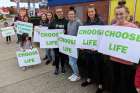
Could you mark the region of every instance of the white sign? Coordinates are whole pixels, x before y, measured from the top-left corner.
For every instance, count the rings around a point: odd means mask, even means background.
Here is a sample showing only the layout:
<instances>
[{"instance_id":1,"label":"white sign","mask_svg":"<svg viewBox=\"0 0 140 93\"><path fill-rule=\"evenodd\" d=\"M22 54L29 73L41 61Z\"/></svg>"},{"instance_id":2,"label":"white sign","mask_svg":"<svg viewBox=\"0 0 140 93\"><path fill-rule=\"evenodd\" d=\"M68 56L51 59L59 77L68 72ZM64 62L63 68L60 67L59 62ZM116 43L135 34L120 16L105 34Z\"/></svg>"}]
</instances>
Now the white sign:
<instances>
[{"instance_id":1,"label":"white sign","mask_svg":"<svg viewBox=\"0 0 140 93\"><path fill-rule=\"evenodd\" d=\"M78 32L76 43L76 47L78 48L87 49L92 49L97 50L99 43L99 38L100 40L99 35L95 34L97 33L94 28L93 26L80 26ZM96 26L96 29L101 28L100 26Z\"/></svg>"},{"instance_id":2,"label":"white sign","mask_svg":"<svg viewBox=\"0 0 140 93\"><path fill-rule=\"evenodd\" d=\"M60 35L59 38L59 51L65 54L75 58L78 58L78 55L76 45L76 36L64 35Z\"/></svg>"},{"instance_id":3,"label":"white sign","mask_svg":"<svg viewBox=\"0 0 140 93\"><path fill-rule=\"evenodd\" d=\"M16 53L18 61L20 67L34 65L41 64L41 62L38 50L35 48L31 49L33 50L18 51Z\"/></svg>"},{"instance_id":4,"label":"white sign","mask_svg":"<svg viewBox=\"0 0 140 93\"><path fill-rule=\"evenodd\" d=\"M40 38L41 36L40 41L40 48L58 48L58 35L64 34L64 30L62 29L45 29L47 30L43 29L45 30L40 32Z\"/></svg>"},{"instance_id":5,"label":"white sign","mask_svg":"<svg viewBox=\"0 0 140 93\"><path fill-rule=\"evenodd\" d=\"M13 27L5 27L7 28L2 28L0 29L2 32L2 36L5 37L15 35L15 32Z\"/></svg>"},{"instance_id":6,"label":"white sign","mask_svg":"<svg viewBox=\"0 0 140 93\"><path fill-rule=\"evenodd\" d=\"M100 52L104 54L105 54L115 57L125 60L135 63L138 63L140 58L140 29L127 27L115 26L105 26L100 28L102 29L100 30L104 30L103 31L102 37L100 41L100 46L98 50Z\"/></svg>"},{"instance_id":7,"label":"white sign","mask_svg":"<svg viewBox=\"0 0 140 93\"><path fill-rule=\"evenodd\" d=\"M40 37L41 39L40 32L45 30L45 31L49 28L47 27L39 26L35 26L34 31L33 43L34 42L40 42Z\"/></svg>"},{"instance_id":8,"label":"white sign","mask_svg":"<svg viewBox=\"0 0 140 93\"><path fill-rule=\"evenodd\" d=\"M31 23L24 22L18 21L14 24L16 24L16 29L18 34L22 34L25 33L29 34L30 37L32 37L33 28L33 24Z\"/></svg>"}]
</instances>

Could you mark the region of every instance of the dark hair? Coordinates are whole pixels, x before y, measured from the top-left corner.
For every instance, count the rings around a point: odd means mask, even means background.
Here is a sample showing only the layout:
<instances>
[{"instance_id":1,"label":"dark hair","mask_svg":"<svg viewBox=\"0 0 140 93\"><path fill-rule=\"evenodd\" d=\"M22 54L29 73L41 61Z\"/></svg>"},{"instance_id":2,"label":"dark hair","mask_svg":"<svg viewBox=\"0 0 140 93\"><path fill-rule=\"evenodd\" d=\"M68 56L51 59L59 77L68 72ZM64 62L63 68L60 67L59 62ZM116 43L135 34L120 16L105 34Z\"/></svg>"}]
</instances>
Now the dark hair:
<instances>
[{"instance_id":1,"label":"dark hair","mask_svg":"<svg viewBox=\"0 0 140 93\"><path fill-rule=\"evenodd\" d=\"M52 20L51 18L52 21L54 17L52 12L48 11L46 15L47 21L49 21L47 17L47 15L49 12L52 16Z\"/></svg>"},{"instance_id":2,"label":"dark hair","mask_svg":"<svg viewBox=\"0 0 140 93\"><path fill-rule=\"evenodd\" d=\"M135 21L134 24L138 26L139 29L140 27L140 22L139 21Z\"/></svg>"},{"instance_id":3,"label":"dark hair","mask_svg":"<svg viewBox=\"0 0 140 93\"><path fill-rule=\"evenodd\" d=\"M54 19L58 19L58 15L57 17L56 12L54 15Z\"/></svg>"},{"instance_id":4,"label":"dark hair","mask_svg":"<svg viewBox=\"0 0 140 93\"><path fill-rule=\"evenodd\" d=\"M127 1L122 0L124 1L119 1L118 4L120 6L125 6L126 2Z\"/></svg>"},{"instance_id":5,"label":"dark hair","mask_svg":"<svg viewBox=\"0 0 140 93\"><path fill-rule=\"evenodd\" d=\"M74 12L76 15L76 10L75 9L71 9L67 12Z\"/></svg>"},{"instance_id":6,"label":"dark hair","mask_svg":"<svg viewBox=\"0 0 140 93\"><path fill-rule=\"evenodd\" d=\"M45 13L41 14L40 18L41 16L41 20L42 20L42 16L45 15L46 16L46 20L47 20L47 16Z\"/></svg>"},{"instance_id":7,"label":"dark hair","mask_svg":"<svg viewBox=\"0 0 140 93\"><path fill-rule=\"evenodd\" d=\"M71 10L75 10L75 7L72 6L68 9Z\"/></svg>"},{"instance_id":8,"label":"dark hair","mask_svg":"<svg viewBox=\"0 0 140 93\"><path fill-rule=\"evenodd\" d=\"M92 6L93 7L87 7L89 8L87 9L92 8L95 10L95 20L98 21L100 20L99 17L98 13L96 8ZM90 21L90 17L88 15L88 11L87 13L87 21Z\"/></svg>"},{"instance_id":9,"label":"dark hair","mask_svg":"<svg viewBox=\"0 0 140 93\"><path fill-rule=\"evenodd\" d=\"M21 45L23 48L25 41L26 43L26 39L28 36L28 40L32 41L31 40L31 36L30 38L29 36L27 33L23 33L21 37L22 38Z\"/></svg>"},{"instance_id":10,"label":"dark hair","mask_svg":"<svg viewBox=\"0 0 140 93\"><path fill-rule=\"evenodd\" d=\"M125 6L126 2L127 1L120 1L119 0L118 5L115 9L124 8L127 13L129 14L130 12L128 8L128 7Z\"/></svg>"},{"instance_id":11,"label":"dark hair","mask_svg":"<svg viewBox=\"0 0 140 93\"><path fill-rule=\"evenodd\" d=\"M63 12L63 8L59 6L57 7L55 7L55 11L58 9L62 9Z\"/></svg>"},{"instance_id":12,"label":"dark hair","mask_svg":"<svg viewBox=\"0 0 140 93\"><path fill-rule=\"evenodd\" d=\"M28 18L28 22L30 22L30 19L28 15L26 15L23 17L23 21L25 21L26 16Z\"/></svg>"},{"instance_id":13,"label":"dark hair","mask_svg":"<svg viewBox=\"0 0 140 93\"><path fill-rule=\"evenodd\" d=\"M128 7L124 6L118 6L114 9L116 10L117 9L124 8L127 14L128 13L129 14L130 13Z\"/></svg>"}]
</instances>

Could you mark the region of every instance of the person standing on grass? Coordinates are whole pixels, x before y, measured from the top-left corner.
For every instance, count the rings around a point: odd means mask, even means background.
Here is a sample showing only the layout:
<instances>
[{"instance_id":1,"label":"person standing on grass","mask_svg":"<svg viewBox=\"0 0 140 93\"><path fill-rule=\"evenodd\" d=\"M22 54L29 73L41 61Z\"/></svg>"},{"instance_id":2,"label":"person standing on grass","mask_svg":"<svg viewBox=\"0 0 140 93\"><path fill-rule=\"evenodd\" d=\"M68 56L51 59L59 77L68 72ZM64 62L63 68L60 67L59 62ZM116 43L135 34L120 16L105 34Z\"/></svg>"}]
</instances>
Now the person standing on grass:
<instances>
[{"instance_id":1,"label":"person standing on grass","mask_svg":"<svg viewBox=\"0 0 140 93\"><path fill-rule=\"evenodd\" d=\"M69 10L68 13L68 24L67 31L67 35L77 36L79 26L83 25L82 24L78 18L76 16L76 11L74 10ZM70 79L68 80L75 82L73 81L77 81L80 80L79 71L77 64L77 58L76 58L69 56L69 63L72 69L72 73L73 72L71 76L67 78Z\"/></svg>"}]
</instances>

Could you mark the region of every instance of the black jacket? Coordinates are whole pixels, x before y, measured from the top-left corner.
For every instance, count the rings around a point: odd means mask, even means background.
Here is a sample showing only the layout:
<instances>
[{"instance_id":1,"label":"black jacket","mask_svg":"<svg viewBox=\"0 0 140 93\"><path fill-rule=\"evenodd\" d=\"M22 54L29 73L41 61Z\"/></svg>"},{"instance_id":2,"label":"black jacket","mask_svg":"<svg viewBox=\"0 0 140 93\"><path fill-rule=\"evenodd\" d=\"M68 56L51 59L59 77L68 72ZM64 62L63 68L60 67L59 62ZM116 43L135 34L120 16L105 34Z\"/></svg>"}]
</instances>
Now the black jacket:
<instances>
[{"instance_id":1,"label":"black jacket","mask_svg":"<svg viewBox=\"0 0 140 93\"><path fill-rule=\"evenodd\" d=\"M51 29L64 29L65 30L65 34L67 30L67 26L68 22L65 18L61 19L56 18L56 19L49 24L48 28Z\"/></svg>"}]
</instances>

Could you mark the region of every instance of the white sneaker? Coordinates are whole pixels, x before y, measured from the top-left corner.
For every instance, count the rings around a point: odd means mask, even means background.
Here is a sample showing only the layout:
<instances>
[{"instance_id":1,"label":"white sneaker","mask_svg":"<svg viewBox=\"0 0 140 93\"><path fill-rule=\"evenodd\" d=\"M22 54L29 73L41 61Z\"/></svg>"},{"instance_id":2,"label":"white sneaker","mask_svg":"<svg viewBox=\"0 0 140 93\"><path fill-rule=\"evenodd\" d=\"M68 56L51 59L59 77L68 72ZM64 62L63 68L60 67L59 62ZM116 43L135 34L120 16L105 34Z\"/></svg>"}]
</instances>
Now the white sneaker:
<instances>
[{"instance_id":1,"label":"white sneaker","mask_svg":"<svg viewBox=\"0 0 140 93\"><path fill-rule=\"evenodd\" d=\"M80 80L80 77L75 75L75 76L70 79L70 81L74 82Z\"/></svg>"},{"instance_id":2,"label":"white sneaker","mask_svg":"<svg viewBox=\"0 0 140 93\"><path fill-rule=\"evenodd\" d=\"M67 78L70 80L76 75L73 74L69 77Z\"/></svg>"}]
</instances>

